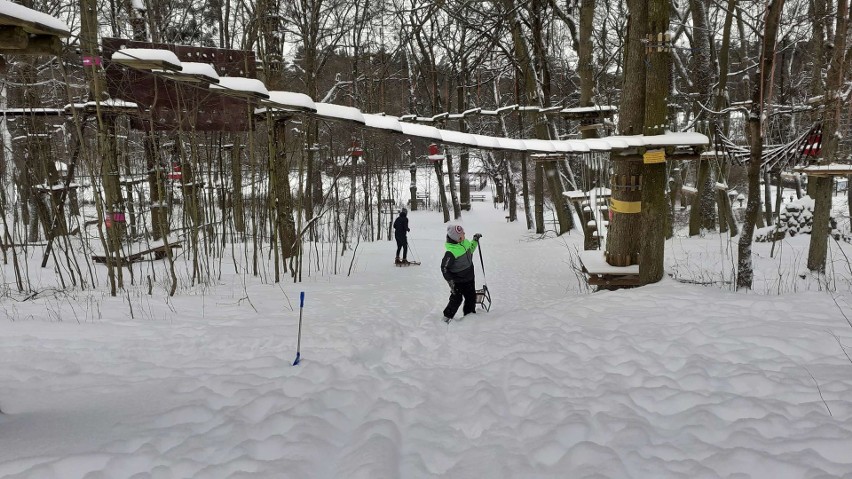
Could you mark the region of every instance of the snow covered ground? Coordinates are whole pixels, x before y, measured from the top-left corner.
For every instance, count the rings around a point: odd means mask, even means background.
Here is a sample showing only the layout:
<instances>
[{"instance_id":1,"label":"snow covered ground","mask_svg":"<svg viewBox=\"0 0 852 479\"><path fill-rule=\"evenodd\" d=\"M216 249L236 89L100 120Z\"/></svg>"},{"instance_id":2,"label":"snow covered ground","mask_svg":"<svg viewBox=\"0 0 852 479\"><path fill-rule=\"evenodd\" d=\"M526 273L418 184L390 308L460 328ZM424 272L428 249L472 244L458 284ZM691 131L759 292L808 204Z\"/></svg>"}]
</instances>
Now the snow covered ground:
<instances>
[{"instance_id":1,"label":"snow covered ground","mask_svg":"<svg viewBox=\"0 0 852 479\"><path fill-rule=\"evenodd\" d=\"M757 273L754 292L732 292L736 243L715 234L702 239L677 238L667 242L667 272L676 275L650 287L610 292L591 292L577 270L576 251L583 247L580 233L542 239L504 220L505 211L477 202L462 222L469 234L481 231L485 276L477 265L478 285L486 281L495 301L492 310L446 325L440 318L449 292L438 271L445 231L440 212L411 212L411 258L424 261L421 267L395 268L393 242L360 243L352 274L306 276L303 283L270 284L224 268L218 285L185 287L172 299L159 287L149 297L146 285L133 286L114 299L99 290L0 299L0 478L589 478L852 478L852 339L849 246L832 245L832 281L812 277L805 269L807 238L799 236L778 244L772 258L769 244L755 245ZM301 364L294 367L300 291L305 291ZM41 252L34 252L31 269L37 270ZM12 277L8 266L3 266L5 283Z\"/></svg>"}]
</instances>

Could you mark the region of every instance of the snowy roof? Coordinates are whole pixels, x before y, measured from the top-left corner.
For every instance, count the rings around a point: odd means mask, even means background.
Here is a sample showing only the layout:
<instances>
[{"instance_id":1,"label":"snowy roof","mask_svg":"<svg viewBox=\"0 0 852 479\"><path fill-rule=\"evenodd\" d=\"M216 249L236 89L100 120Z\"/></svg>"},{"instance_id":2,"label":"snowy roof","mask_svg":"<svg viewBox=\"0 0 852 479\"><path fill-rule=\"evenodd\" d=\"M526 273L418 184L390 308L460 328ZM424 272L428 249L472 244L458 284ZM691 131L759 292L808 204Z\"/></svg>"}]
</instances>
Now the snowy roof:
<instances>
[{"instance_id":1,"label":"snowy roof","mask_svg":"<svg viewBox=\"0 0 852 479\"><path fill-rule=\"evenodd\" d=\"M497 138L489 136L474 134L472 134L477 143L478 147L484 149L501 149L500 144Z\"/></svg>"},{"instance_id":2,"label":"snowy roof","mask_svg":"<svg viewBox=\"0 0 852 479\"><path fill-rule=\"evenodd\" d=\"M220 78L213 65L208 63L190 62L181 62L182 69L178 72L161 71L155 70L158 73L162 73L172 79L182 81L188 81L214 83L218 83Z\"/></svg>"},{"instance_id":3,"label":"snowy roof","mask_svg":"<svg viewBox=\"0 0 852 479\"><path fill-rule=\"evenodd\" d=\"M387 116L383 114L363 114L365 121L365 125L370 128L375 128L377 129L402 133L402 128L397 117L393 116Z\"/></svg>"},{"instance_id":4,"label":"snowy roof","mask_svg":"<svg viewBox=\"0 0 852 479\"><path fill-rule=\"evenodd\" d=\"M613 149L628 148L645 146L645 143L643 139L642 135L631 135L627 136L618 136L606 137L602 139L609 143L612 150ZM618 146L612 141L617 141L619 145L623 144L624 146Z\"/></svg>"},{"instance_id":5,"label":"snowy roof","mask_svg":"<svg viewBox=\"0 0 852 479\"><path fill-rule=\"evenodd\" d=\"M700 146L709 144L709 138L705 135L699 133L689 132L668 132L662 135L641 136L644 146Z\"/></svg>"},{"instance_id":6,"label":"snowy roof","mask_svg":"<svg viewBox=\"0 0 852 479\"><path fill-rule=\"evenodd\" d=\"M624 149L630 146L625 140L614 137L607 138L581 140L589 146L591 150L606 151L610 151L614 149Z\"/></svg>"},{"instance_id":7,"label":"snowy roof","mask_svg":"<svg viewBox=\"0 0 852 479\"><path fill-rule=\"evenodd\" d=\"M224 76L219 78L219 84L211 84L210 88L216 90L222 90L232 95L243 97L251 97L263 99L270 99L270 94L263 82L259 80L250 78Z\"/></svg>"},{"instance_id":8,"label":"snowy roof","mask_svg":"<svg viewBox=\"0 0 852 479\"><path fill-rule=\"evenodd\" d=\"M565 108L559 111L562 113L579 113L602 112L613 112L617 111L617 107L610 105L595 105L593 106L583 107Z\"/></svg>"},{"instance_id":9,"label":"snowy roof","mask_svg":"<svg viewBox=\"0 0 852 479\"><path fill-rule=\"evenodd\" d=\"M39 34L46 34L65 37L70 36L70 28L62 21L50 15L23 6L6 0L0 0L0 25L9 25L23 27L28 33Z\"/></svg>"},{"instance_id":10,"label":"snowy roof","mask_svg":"<svg viewBox=\"0 0 852 479\"><path fill-rule=\"evenodd\" d=\"M588 152L591 150L591 146L587 142L580 140L565 140L571 147L573 152Z\"/></svg>"},{"instance_id":11,"label":"snowy roof","mask_svg":"<svg viewBox=\"0 0 852 479\"><path fill-rule=\"evenodd\" d=\"M442 130L444 129L438 131L440 131L443 142L463 146L478 147L478 142L471 134L467 133L449 130Z\"/></svg>"},{"instance_id":12,"label":"snowy roof","mask_svg":"<svg viewBox=\"0 0 852 479\"><path fill-rule=\"evenodd\" d=\"M7 116L18 116L33 115L37 116L52 115L62 115L65 113L65 109L51 108L41 108L37 107L35 108L8 108L4 110L0 110L0 114Z\"/></svg>"},{"instance_id":13,"label":"snowy roof","mask_svg":"<svg viewBox=\"0 0 852 479\"><path fill-rule=\"evenodd\" d=\"M139 106L135 103L119 99L106 99L99 102L101 108L115 110L136 110ZM82 103L65 104L64 109L65 113L71 113L74 109L83 110L94 111L98 106L97 102L93 101Z\"/></svg>"},{"instance_id":14,"label":"snowy roof","mask_svg":"<svg viewBox=\"0 0 852 479\"><path fill-rule=\"evenodd\" d=\"M113 53L111 61L133 68L150 70L163 69L178 71L182 71L182 64L175 53L170 50L161 49L127 48L119 50Z\"/></svg>"},{"instance_id":15,"label":"snowy roof","mask_svg":"<svg viewBox=\"0 0 852 479\"><path fill-rule=\"evenodd\" d=\"M821 165L815 165L811 166L794 168L795 172L804 173L810 176L843 176L852 175L852 164L832 163L831 164Z\"/></svg>"},{"instance_id":16,"label":"snowy roof","mask_svg":"<svg viewBox=\"0 0 852 479\"><path fill-rule=\"evenodd\" d=\"M313 100L307 94L285 91L280 91L277 90L268 92L270 97L267 103L271 103L275 106L301 111L316 112L317 108Z\"/></svg>"},{"instance_id":17,"label":"snowy roof","mask_svg":"<svg viewBox=\"0 0 852 479\"><path fill-rule=\"evenodd\" d=\"M545 153L551 153L557 151L553 144L549 140L531 139L522 140L526 147L528 151L534 152Z\"/></svg>"},{"instance_id":18,"label":"snowy roof","mask_svg":"<svg viewBox=\"0 0 852 479\"><path fill-rule=\"evenodd\" d=\"M527 151L527 147L524 141L519 139L506 138L498 137L498 141L502 149L508 150L519 151Z\"/></svg>"},{"instance_id":19,"label":"snowy roof","mask_svg":"<svg viewBox=\"0 0 852 479\"><path fill-rule=\"evenodd\" d=\"M442 141L442 137L441 133L437 128L430 126L404 122L400 122L403 134L411 136L419 137L428 139Z\"/></svg>"},{"instance_id":20,"label":"snowy roof","mask_svg":"<svg viewBox=\"0 0 852 479\"><path fill-rule=\"evenodd\" d=\"M326 103L316 102L316 115L322 117L334 120L343 120L355 122L360 124L364 124L365 120L360 110L356 108Z\"/></svg>"},{"instance_id":21,"label":"snowy roof","mask_svg":"<svg viewBox=\"0 0 852 479\"><path fill-rule=\"evenodd\" d=\"M555 140L550 141L550 142L557 152L567 153L574 152L572 144L567 141Z\"/></svg>"}]
</instances>

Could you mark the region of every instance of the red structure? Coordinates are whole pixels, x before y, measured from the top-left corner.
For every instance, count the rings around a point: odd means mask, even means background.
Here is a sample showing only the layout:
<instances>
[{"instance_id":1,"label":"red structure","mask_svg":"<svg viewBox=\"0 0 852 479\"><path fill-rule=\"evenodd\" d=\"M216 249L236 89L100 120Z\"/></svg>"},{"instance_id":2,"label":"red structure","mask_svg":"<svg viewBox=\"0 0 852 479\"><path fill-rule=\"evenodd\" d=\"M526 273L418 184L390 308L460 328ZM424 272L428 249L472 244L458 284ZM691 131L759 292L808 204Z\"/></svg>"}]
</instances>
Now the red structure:
<instances>
[{"instance_id":1,"label":"red structure","mask_svg":"<svg viewBox=\"0 0 852 479\"><path fill-rule=\"evenodd\" d=\"M248 131L251 126L250 107L246 100L230 97L209 89L203 84L188 85L143 71L126 68L111 61L112 54L119 50L129 48L162 49L174 52L182 62L211 63L220 76L256 78L255 53L251 51L235 50L146 42L114 38L102 38L103 60L107 90L111 98L136 103L140 110L140 115L131 117L132 126L137 129L150 129L152 121L154 130L174 130L178 129L202 131Z\"/></svg>"}]
</instances>

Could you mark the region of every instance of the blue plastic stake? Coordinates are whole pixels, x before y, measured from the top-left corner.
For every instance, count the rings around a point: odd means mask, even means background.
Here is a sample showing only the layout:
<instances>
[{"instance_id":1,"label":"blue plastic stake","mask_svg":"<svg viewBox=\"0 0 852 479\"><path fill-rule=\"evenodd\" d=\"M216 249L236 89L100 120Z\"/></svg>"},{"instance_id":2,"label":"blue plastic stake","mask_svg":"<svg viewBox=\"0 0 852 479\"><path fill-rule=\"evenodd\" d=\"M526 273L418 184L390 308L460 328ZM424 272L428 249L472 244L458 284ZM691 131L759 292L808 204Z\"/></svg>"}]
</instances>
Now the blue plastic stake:
<instances>
[{"instance_id":1,"label":"blue plastic stake","mask_svg":"<svg viewBox=\"0 0 852 479\"><path fill-rule=\"evenodd\" d=\"M294 366L298 365L300 361L300 345L301 339L302 319L302 315L304 303L305 294L303 290L300 294L300 310L298 331L297 348L297 352L296 357L293 363L293 367Z\"/></svg>"}]
</instances>

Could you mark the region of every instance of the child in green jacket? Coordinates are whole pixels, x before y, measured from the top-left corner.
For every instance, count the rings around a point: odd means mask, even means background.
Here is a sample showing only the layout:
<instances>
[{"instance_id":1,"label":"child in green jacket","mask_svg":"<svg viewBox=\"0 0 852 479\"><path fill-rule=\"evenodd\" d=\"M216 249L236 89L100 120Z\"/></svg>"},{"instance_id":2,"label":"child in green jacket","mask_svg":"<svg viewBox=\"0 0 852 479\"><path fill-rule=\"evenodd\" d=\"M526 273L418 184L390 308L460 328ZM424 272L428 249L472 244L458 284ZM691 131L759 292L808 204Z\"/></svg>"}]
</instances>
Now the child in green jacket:
<instances>
[{"instance_id":1,"label":"child in green jacket","mask_svg":"<svg viewBox=\"0 0 852 479\"><path fill-rule=\"evenodd\" d=\"M445 321L449 322L453 317L464 300L463 315L475 313L476 303L476 296L473 254L482 235L477 233L473 237L473 241L467 240L462 226L450 224L447 228L447 234L445 246L446 252L441 263L441 271L444 278L449 284L451 291L449 301L443 312Z\"/></svg>"}]
</instances>

